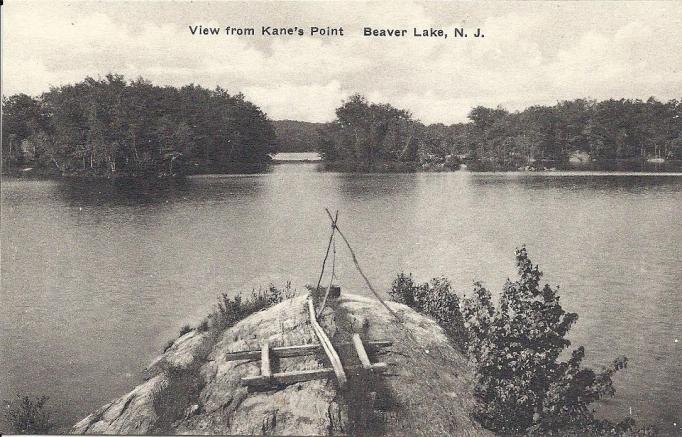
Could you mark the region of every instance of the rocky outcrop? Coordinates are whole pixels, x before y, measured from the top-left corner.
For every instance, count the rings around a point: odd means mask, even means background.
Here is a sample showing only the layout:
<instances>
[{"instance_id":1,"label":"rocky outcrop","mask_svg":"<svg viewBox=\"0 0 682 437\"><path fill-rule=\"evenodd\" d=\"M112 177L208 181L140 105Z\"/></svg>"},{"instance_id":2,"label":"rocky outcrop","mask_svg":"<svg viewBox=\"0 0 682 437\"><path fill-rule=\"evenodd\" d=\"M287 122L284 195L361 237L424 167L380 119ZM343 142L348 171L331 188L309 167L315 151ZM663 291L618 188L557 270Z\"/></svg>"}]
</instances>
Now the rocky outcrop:
<instances>
[{"instance_id":1,"label":"rocky outcrop","mask_svg":"<svg viewBox=\"0 0 682 437\"><path fill-rule=\"evenodd\" d=\"M432 435L487 435L469 415L472 410L471 381L466 360L451 344L440 327L433 321L400 304L389 303L404 321L399 323L375 300L344 292L326 308L319 322L336 345L349 342L353 333L358 333L365 339L390 339L394 344L379 355L370 355L371 360L387 362L390 370L381 376L368 377L362 373L351 348L339 346L338 350L350 379L345 392L338 390L334 379L303 382L262 391L249 391L241 382L241 377L260 374L259 360L227 361L225 353L260 348L260 342L266 340L274 347L318 342L309 323L305 296L296 297L250 316L219 334L191 332L179 338L172 347L152 362L146 370L147 381L120 398L102 407L79 422L72 429L72 433L103 434L227 434L324 435L347 434ZM302 357L282 358L273 364L277 372L312 369L329 366L323 354Z\"/></svg>"}]
</instances>

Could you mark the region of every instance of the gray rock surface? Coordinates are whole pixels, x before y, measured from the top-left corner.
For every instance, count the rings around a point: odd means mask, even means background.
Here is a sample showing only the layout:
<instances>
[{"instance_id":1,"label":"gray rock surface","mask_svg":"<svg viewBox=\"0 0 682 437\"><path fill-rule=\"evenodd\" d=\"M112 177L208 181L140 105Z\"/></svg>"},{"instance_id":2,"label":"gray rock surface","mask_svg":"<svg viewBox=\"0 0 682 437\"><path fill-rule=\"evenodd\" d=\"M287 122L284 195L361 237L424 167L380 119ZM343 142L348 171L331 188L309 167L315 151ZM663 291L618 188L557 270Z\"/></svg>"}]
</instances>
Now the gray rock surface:
<instances>
[{"instance_id":1,"label":"gray rock surface","mask_svg":"<svg viewBox=\"0 0 682 437\"><path fill-rule=\"evenodd\" d=\"M303 382L262 391L249 391L240 381L242 377L260 374L260 360L226 361L225 353L259 348L261 341L268 340L272 347L313 343L317 340L309 323L305 296L299 296L252 315L217 335L193 331L179 338L172 347L152 362L145 371L148 379L129 393L100 408L76 424L70 432L80 434L198 434L247 435L258 434L291 435L379 434L404 435L488 435L469 415L473 404L469 371L466 361L451 345L441 328L433 321L400 304L390 303L391 307L401 315L404 324L398 324L376 300L344 292L323 313L320 322L335 344L347 343L354 332L360 333L364 339L391 339L395 344L380 354L370 354L370 359L389 363L389 371L383 376L368 376L361 372L351 347L338 347L339 353L349 376L348 390L340 393L333 378ZM329 366L323 354L301 357L283 358L273 363L276 372L312 369Z\"/></svg>"}]
</instances>

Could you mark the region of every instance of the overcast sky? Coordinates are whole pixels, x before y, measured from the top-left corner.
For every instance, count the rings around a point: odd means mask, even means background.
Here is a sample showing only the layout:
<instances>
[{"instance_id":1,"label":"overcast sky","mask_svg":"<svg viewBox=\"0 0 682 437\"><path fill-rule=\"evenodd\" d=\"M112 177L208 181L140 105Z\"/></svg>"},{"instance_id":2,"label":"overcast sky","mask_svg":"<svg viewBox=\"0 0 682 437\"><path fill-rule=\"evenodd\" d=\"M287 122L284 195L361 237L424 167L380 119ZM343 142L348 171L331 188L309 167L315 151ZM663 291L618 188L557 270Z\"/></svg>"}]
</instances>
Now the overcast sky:
<instances>
[{"instance_id":1,"label":"overcast sky","mask_svg":"<svg viewBox=\"0 0 682 437\"><path fill-rule=\"evenodd\" d=\"M200 84L214 89L217 84L233 93L242 92L274 118L325 122L334 118L334 108L352 93L361 92L372 101L387 102L410 111L423 122L461 122L474 105L501 106L511 110L575 98L682 98L682 2L631 2L417 3L330 3L142 2L83 2L8 0L2 8L2 46L3 94L25 93L36 95L58 85L115 72L132 79L141 76L159 85ZM192 36L187 26L200 24L224 26L293 26L343 26L346 36L340 38ZM361 36L364 26L402 28L441 27L451 32L453 27L482 28L485 39L369 39Z\"/></svg>"}]
</instances>

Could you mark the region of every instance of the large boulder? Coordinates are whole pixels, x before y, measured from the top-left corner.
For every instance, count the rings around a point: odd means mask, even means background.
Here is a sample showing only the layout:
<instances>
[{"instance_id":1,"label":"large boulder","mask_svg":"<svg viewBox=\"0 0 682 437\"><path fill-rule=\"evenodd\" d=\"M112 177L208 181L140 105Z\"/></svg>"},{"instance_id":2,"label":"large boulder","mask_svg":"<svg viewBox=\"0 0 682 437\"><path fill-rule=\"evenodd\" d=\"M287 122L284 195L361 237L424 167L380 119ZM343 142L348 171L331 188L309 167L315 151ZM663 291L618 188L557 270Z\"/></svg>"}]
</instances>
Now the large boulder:
<instances>
[{"instance_id":1,"label":"large boulder","mask_svg":"<svg viewBox=\"0 0 682 437\"><path fill-rule=\"evenodd\" d=\"M71 432L90 434L227 434L324 435L347 434L432 435L488 435L469 415L473 408L470 371L466 361L434 321L401 304L388 303L402 317L399 323L377 300L345 293L328 305L319 321L336 345L349 378L346 390L340 392L334 378L309 381L255 391L241 384L241 377L259 375L260 360L227 361L226 353L260 348L261 342L267 340L271 347L318 343L310 325L305 296L296 297L250 316L220 333L188 333L146 368L148 380L120 398L102 407L76 424ZM382 375L368 375L362 371L353 349L348 345L354 333L359 333L363 339L389 339L394 344L380 353L370 353L370 360L387 362L389 370ZM330 367L325 355L318 354L300 357L282 358L273 362L275 373Z\"/></svg>"}]
</instances>

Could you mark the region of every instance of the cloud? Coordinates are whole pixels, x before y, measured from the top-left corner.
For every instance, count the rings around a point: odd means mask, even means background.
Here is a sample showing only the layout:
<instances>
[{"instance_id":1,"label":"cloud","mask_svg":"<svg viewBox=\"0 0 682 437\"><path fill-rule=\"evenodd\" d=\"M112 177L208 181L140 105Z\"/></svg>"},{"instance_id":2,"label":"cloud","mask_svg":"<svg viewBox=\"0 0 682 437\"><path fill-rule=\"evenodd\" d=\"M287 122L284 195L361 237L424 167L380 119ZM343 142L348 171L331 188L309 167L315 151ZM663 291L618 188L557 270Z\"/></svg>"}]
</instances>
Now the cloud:
<instances>
[{"instance_id":1,"label":"cloud","mask_svg":"<svg viewBox=\"0 0 682 437\"><path fill-rule=\"evenodd\" d=\"M575 45L559 52L556 62L548 65L546 75L555 79L552 87L563 90L567 94L583 93L598 98L617 97L638 97L645 98L650 95L672 98L679 98L682 82L679 78L682 70L682 59L679 55L682 51L682 40L678 37L673 40L659 38L656 29L650 25L639 21L633 21L621 27L611 35L590 31L578 38Z\"/></svg>"},{"instance_id":2,"label":"cloud","mask_svg":"<svg viewBox=\"0 0 682 437\"><path fill-rule=\"evenodd\" d=\"M241 91L275 118L321 121L332 119L335 107L351 93L360 92L377 101L387 102L408 109L424 122L454 122L464 120L471 106L502 104L513 111L534 104L551 104L558 99L656 96L663 99L679 98L682 87L682 7L674 3L507 3L294 3L172 2L121 2L26 2L5 4L3 18L3 93L39 94L53 85L76 82L88 75L98 77L114 71L132 78L142 76L162 85L200 84L211 88L219 85L234 93ZM206 26L253 26L258 30L261 25L343 26L346 36L341 38L196 36L187 27L198 24ZM430 27L484 29L485 39L363 38L361 29L366 26L409 29Z\"/></svg>"},{"instance_id":3,"label":"cloud","mask_svg":"<svg viewBox=\"0 0 682 437\"><path fill-rule=\"evenodd\" d=\"M274 119L284 119L303 120L317 122L325 122L334 118L334 108L338 107L352 92L341 89L339 81L332 81L324 85L313 84L309 85L275 84L268 86L245 87L244 92L245 96L259 106Z\"/></svg>"}]
</instances>

